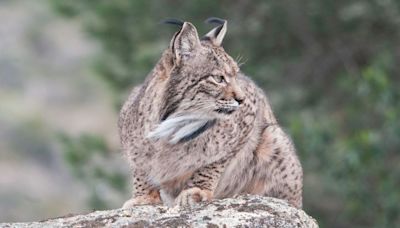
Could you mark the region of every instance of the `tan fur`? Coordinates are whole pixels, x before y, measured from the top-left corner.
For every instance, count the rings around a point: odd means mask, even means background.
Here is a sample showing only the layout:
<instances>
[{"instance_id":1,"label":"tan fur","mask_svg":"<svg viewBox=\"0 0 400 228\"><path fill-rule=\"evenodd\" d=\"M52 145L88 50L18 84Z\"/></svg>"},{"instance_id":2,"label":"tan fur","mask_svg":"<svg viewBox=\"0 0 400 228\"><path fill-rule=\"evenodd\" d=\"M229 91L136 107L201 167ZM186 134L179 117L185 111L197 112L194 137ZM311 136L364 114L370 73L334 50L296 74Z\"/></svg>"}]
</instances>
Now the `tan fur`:
<instances>
[{"instance_id":1,"label":"tan fur","mask_svg":"<svg viewBox=\"0 0 400 228\"><path fill-rule=\"evenodd\" d=\"M125 208L136 204L159 203L159 192L164 203L170 205L190 205L197 202L249 193L277 197L285 200L297 207L302 207L302 169L291 141L278 125L265 94L250 79L241 73L237 64L221 47L208 40L200 41L194 26L186 22L171 42L171 47L165 51L160 60L141 86L135 88L121 110L119 122L119 130L123 149L131 166L133 181L133 198L126 203Z\"/></svg>"}]
</instances>

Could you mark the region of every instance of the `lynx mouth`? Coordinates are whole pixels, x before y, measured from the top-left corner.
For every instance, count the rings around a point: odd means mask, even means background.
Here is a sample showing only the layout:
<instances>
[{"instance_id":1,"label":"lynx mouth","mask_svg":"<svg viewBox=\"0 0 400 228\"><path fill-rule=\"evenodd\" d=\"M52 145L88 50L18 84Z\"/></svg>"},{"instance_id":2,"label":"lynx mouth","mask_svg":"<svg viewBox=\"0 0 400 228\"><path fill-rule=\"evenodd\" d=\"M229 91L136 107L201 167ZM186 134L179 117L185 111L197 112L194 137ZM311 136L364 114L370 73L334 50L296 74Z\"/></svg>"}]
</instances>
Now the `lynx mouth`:
<instances>
[{"instance_id":1,"label":"lynx mouth","mask_svg":"<svg viewBox=\"0 0 400 228\"><path fill-rule=\"evenodd\" d=\"M217 108L218 109L213 110L218 113L227 114L231 114L239 108L240 104L235 100L228 102L225 101L220 103L223 103L219 105L222 106Z\"/></svg>"},{"instance_id":2,"label":"lynx mouth","mask_svg":"<svg viewBox=\"0 0 400 228\"><path fill-rule=\"evenodd\" d=\"M228 114L232 114L235 110L235 109L219 108L215 110L214 111L218 113Z\"/></svg>"}]
</instances>

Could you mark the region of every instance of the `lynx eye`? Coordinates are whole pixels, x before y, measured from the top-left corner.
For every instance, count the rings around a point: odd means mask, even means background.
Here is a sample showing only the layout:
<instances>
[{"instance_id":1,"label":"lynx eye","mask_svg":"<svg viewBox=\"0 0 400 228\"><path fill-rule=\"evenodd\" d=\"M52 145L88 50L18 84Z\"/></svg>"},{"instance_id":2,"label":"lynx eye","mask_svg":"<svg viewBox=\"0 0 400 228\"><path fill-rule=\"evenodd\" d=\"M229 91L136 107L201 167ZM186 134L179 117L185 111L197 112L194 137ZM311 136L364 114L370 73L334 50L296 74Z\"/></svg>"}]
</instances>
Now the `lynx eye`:
<instances>
[{"instance_id":1,"label":"lynx eye","mask_svg":"<svg viewBox=\"0 0 400 228\"><path fill-rule=\"evenodd\" d=\"M223 77L225 76L219 75L213 75L213 77L214 81L221 84L226 82L225 78Z\"/></svg>"}]
</instances>

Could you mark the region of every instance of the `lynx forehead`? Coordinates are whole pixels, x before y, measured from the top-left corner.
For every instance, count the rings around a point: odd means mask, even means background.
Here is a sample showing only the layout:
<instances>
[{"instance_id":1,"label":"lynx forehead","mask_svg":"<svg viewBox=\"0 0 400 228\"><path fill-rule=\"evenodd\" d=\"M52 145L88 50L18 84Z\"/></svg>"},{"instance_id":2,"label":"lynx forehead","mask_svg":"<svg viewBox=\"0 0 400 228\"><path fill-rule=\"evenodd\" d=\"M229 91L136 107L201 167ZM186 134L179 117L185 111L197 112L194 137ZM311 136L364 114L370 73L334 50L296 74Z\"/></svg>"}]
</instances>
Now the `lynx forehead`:
<instances>
[{"instance_id":1,"label":"lynx forehead","mask_svg":"<svg viewBox=\"0 0 400 228\"><path fill-rule=\"evenodd\" d=\"M218 25L200 39L196 29L191 23L173 20L168 22L180 25L180 30L173 36L170 45L143 84L136 86L122 108L119 120L119 131L123 150L131 167L133 184L132 198L125 203L124 208L138 204L163 203L170 206L176 205L187 206L202 201L233 196L239 194L257 194L284 199L296 207L302 207L302 169L291 140L278 124L274 116L267 98L254 82L242 73L238 65L223 49L222 42L227 30L227 21L216 18L212 18L207 21Z\"/></svg>"},{"instance_id":2,"label":"lynx forehead","mask_svg":"<svg viewBox=\"0 0 400 228\"><path fill-rule=\"evenodd\" d=\"M208 55L211 55L211 62L215 65L221 68L227 75L232 76L236 76L240 69L239 68L237 64L233 59L233 58L228 55L222 47L216 47L212 46L208 43L203 41L204 46L207 46L211 48L210 54Z\"/></svg>"}]
</instances>

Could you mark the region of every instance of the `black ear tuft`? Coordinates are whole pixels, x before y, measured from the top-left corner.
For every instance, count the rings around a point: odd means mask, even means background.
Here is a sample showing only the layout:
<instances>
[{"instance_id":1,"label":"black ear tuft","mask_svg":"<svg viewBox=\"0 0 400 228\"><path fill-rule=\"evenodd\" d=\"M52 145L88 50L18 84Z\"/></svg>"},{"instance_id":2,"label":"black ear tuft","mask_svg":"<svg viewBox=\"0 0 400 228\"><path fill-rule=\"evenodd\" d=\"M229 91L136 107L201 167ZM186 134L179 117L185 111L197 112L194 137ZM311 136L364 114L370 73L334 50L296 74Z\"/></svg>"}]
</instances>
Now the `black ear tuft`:
<instances>
[{"instance_id":1,"label":"black ear tuft","mask_svg":"<svg viewBox=\"0 0 400 228\"><path fill-rule=\"evenodd\" d=\"M217 46L221 46L223 40L227 30L227 20L215 17L211 17L204 21L210 24L217 24L218 26L214 28L205 35L202 39L202 40L206 40L210 41L213 45Z\"/></svg>"},{"instance_id":2,"label":"black ear tuft","mask_svg":"<svg viewBox=\"0 0 400 228\"><path fill-rule=\"evenodd\" d=\"M222 25L224 24L226 20L219 18L215 17L211 17L207 19L206 18L205 23L212 24L217 24Z\"/></svg>"},{"instance_id":3,"label":"black ear tuft","mask_svg":"<svg viewBox=\"0 0 400 228\"><path fill-rule=\"evenodd\" d=\"M162 24L166 24L177 25L181 27L183 26L184 22L184 21L178 19L172 18L168 18L163 20L159 23Z\"/></svg>"},{"instance_id":4,"label":"black ear tuft","mask_svg":"<svg viewBox=\"0 0 400 228\"><path fill-rule=\"evenodd\" d=\"M215 34L219 34L223 27L223 25L219 25L221 26L216 27L214 31ZM210 40L212 39L208 36L204 36L200 39L203 40Z\"/></svg>"}]
</instances>

